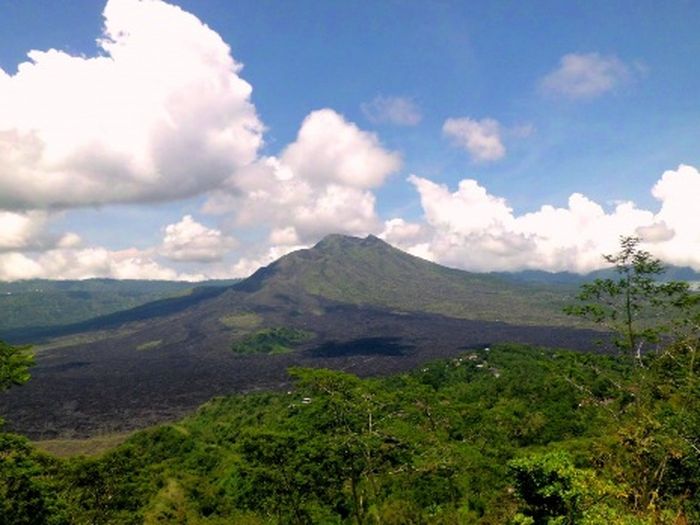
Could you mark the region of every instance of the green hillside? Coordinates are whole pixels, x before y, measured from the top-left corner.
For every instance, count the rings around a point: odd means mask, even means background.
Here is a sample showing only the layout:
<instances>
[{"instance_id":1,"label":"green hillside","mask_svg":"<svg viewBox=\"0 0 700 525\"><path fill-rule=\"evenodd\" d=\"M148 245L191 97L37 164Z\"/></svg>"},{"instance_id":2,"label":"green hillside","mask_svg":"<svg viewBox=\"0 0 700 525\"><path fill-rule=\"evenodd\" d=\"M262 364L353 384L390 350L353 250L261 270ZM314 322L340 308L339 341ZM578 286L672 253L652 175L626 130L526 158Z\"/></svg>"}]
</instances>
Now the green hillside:
<instances>
[{"instance_id":1,"label":"green hillside","mask_svg":"<svg viewBox=\"0 0 700 525\"><path fill-rule=\"evenodd\" d=\"M339 235L329 235L311 249L293 252L259 271L239 285L240 289L251 291L261 300L282 296L294 298L304 294L317 296L343 303L371 305L406 311L421 311L474 320L500 320L518 324L572 324L572 320L562 313L563 307L575 292L575 287L558 284L535 284L515 282L498 275L471 273L442 266L413 256L395 248L374 236L363 239Z\"/></svg>"},{"instance_id":2,"label":"green hillside","mask_svg":"<svg viewBox=\"0 0 700 525\"><path fill-rule=\"evenodd\" d=\"M0 332L18 328L42 326L56 326L83 321L92 318L132 308L161 299L190 293L194 287L216 285L230 285L237 281L212 281L201 283L170 281L95 279L72 281L37 280L11 282L0 282Z\"/></svg>"}]
</instances>

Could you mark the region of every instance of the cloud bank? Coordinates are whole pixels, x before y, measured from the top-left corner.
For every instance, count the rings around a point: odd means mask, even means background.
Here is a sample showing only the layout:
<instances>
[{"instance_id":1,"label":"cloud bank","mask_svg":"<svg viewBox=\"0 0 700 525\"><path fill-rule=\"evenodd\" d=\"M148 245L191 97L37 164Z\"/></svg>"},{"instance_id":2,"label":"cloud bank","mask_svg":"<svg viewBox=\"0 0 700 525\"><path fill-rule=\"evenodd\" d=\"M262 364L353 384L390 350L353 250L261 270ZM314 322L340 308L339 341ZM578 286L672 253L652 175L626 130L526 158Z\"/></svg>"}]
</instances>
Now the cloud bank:
<instances>
[{"instance_id":1,"label":"cloud bank","mask_svg":"<svg viewBox=\"0 0 700 525\"><path fill-rule=\"evenodd\" d=\"M165 257L173 261L209 263L222 260L226 253L237 245L236 240L229 236L223 234L220 230L207 227L195 221L191 215L186 215L177 223L166 226L164 230L165 235L159 252Z\"/></svg>"},{"instance_id":2,"label":"cloud bank","mask_svg":"<svg viewBox=\"0 0 700 525\"><path fill-rule=\"evenodd\" d=\"M204 210L211 213L232 214L236 225L242 227L263 224L271 228L270 241L292 245L313 242L327 233L341 233L361 235L377 230L381 223L375 209L376 199L371 190L382 185L390 175L398 170L401 164L399 155L384 148L375 134L362 130L331 109L324 109L313 112L303 121L295 141L287 146L278 157L267 157L252 165L244 173L230 180L227 190L218 192L205 205Z\"/></svg>"},{"instance_id":3,"label":"cloud bank","mask_svg":"<svg viewBox=\"0 0 700 525\"><path fill-rule=\"evenodd\" d=\"M696 212L697 198L700 193L700 172L692 166L682 165L676 170L666 171L652 189L652 194L661 204L658 212L640 209L633 202L622 202L609 212L581 193L572 193L565 208L545 205L535 212L516 215L505 199L491 194L475 180L463 179L453 193L445 186L414 175L408 178L419 194L424 215L421 223L410 223L399 218L387 222L382 237L412 253L450 266L477 271L535 269L558 271L588 272L603 266L601 254L617 252L619 235L639 235L648 249L669 264L692 266L700 271L700 215Z\"/></svg>"}]
</instances>

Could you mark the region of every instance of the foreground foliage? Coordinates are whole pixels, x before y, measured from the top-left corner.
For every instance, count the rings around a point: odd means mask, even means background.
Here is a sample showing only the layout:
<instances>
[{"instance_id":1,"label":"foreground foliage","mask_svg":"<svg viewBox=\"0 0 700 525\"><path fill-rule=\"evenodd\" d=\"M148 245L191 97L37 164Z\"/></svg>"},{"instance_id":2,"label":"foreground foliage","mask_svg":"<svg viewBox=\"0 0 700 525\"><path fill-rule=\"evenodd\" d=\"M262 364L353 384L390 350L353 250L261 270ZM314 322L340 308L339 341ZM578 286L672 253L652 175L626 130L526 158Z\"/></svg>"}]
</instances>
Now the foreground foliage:
<instances>
[{"instance_id":1,"label":"foreground foliage","mask_svg":"<svg viewBox=\"0 0 700 525\"><path fill-rule=\"evenodd\" d=\"M513 345L467 352L459 358L433 363L411 373L366 381L342 372L301 369L291 371L296 386L291 392L244 395L214 400L182 422L137 433L124 444L98 458L58 460L37 452L23 438L5 435L0 442L0 523L375 523L394 524L417 523L589 523L695 523L700 521L700 454L700 390L691 353L682 345L647 359L643 370L623 357L580 354Z\"/></svg>"}]
</instances>

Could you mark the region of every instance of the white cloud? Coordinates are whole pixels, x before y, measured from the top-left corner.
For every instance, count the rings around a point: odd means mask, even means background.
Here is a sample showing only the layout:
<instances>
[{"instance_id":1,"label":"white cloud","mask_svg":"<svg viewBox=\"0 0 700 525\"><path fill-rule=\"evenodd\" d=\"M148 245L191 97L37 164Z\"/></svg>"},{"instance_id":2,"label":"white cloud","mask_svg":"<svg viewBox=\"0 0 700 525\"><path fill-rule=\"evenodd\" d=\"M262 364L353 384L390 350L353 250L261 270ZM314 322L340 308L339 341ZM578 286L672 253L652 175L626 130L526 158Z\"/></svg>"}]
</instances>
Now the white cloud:
<instances>
[{"instance_id":1,"label":"white cloud","mask_svg":"<svg viewBox=\"0 0 700 525\"><path fill-rule=\"evenodd\" d=\"M497 161L505 156L506 150L501 137L501 127L498 121L488 118L478 120L466 118L449 118L444 122L442 130L444 135L448 137L454 145L462 148L468 151L474 162L481 163Z\"/></svg>"},{"instance_id":2,"label":"white cloud","mask_svg":"<svg viewBox=\"0 0 700 525\"><path fill-rule=\"evenodd\" d=\"M275 245L282 245L287 246L300 244L298 234L295 228L290 226L291 227L275 228L270 232L269 239L270 244Z\"/></svg>"},{"instance_id":3,"label":"white cloud","mask_svg":"<svg viewBox=\"0 0 700 525\"><path fill-rule=\"evenodd\" d=\"M55 246L62 247L71 247L80 243L80 238L74 233L68 233L60 236L52 235L47 231L50 214L44 211L36 210L24 212L0 211L0 252L15 251L24 251L50 248Z\"/></svg>"},{"instance_id":4,"label":"white cloud","mask_svg":"<svg viewBox=\"0 0 700 525\"><path fill-rule=\"evenodd\" d=\"M547 75L541 80L540 87L543 92L572 99L582 99L593 98L613 90L628 81L632 78L632 69L615 56L603 56L597 53L578 54L572 53L563 56L560 60L558 68Z\"/></svg>"},{"instance_id":5,"label":"white cloud","mask_svg":"<svg viewBox=\"0 0 700 525\"><path fill-rule=\"evenodd\" d=\"M192 15L158 0L110 0L104 9L105 25L100 55L89 59L56 50L29 52L30 61L19 65L17 73L11 76L0 70L0 208L70 207L113 202L139 202L184 198L216 187L234 171L253 162L262 143L263 128L250 101L251 86L237 75L242 67L232 59L229 48L218 35Z\"/></svg>"},{"instance_id":6,"label":"white cloud","mask_svg":"<svg viewBox=\"0 0 700 525\"><path fill-rule=\"evenodd\" d=\"M0 253L0 280L5 281L12 281L26 279L37 278L43 276L42 269L39 263L24 254L15 252L8 253Z\"/></svg>"},{"instance_id":7,"label":"white cloud","mask_svg":"<svg viewBox=\"0 0 700 525\"><path fill-rule=\"evenodd\" d=\"M382 184L400 165L399 155L384 149L375 135L362 130L329 108L311 113L303 122L296 140L284 149L279 157L267 157L241 171L229 181L228 190L214 193L202 209L207 213L233 214L238 227L267 226L272 230L270 236L273 244L292 245L311 242L328 233L341 233L365 235L381 227L375 210L376 199L371 189Z\"/></svg>"},{"instance_id":8,"label":"white cloud","mask_svg":"<svg viewBox=\"0 0 700 525\"><path fill-rule=\"evenodd\" d=\"M391 244L399 244L405 241L415 241L423 237L425 230L422 224L408 222L400 218L394 218L385 222L383 231L380 235L380 238Z\"/></svg>"},{"instance_id":9,"label":"white cloud","mask_svg":"<svg viewBox=\"0 0 700 525\"><path fill-rule=\"evenodd\" d=\"M183 274L161 265L146 252L135 249L114 251L99 247L78 249L54 249L43 252L35 256L13 252L0 255L0 280L7 281L38 278L59 279L82 279L96 277L106 277L118 279L146 279L198 281L206 278L201 274Z\"/></svg>"},{"instance_id":10,"label":"white cloud","mask_svg":"<svg viewBox=\"0 0 700 525\"><path fill-rule=\"evenodd\" d=\"M422 116L419 108L412 99L405 97L391 97L377 96L371 102L361 104L361 109L366 118L371 122L375 124L391 124L401 126L414 126L420 123Z\"/></svg>"},{"instance_id":11,"label":"white cloud","mask_svg":"<svg viewBox=\"0 0 700 525\"><path fill-rule=\"evenodd\" d=\"M419 227L400 221L386 222L384 237L402 248L443 264L476 271L532 269L586 272L603 266L601 254L617 252L619 236L639 234L654 254L670 264L688 265L700 270L700 214L696 214L697 198L700 193L700 171L690 166L681 165L676 171L666 171L651 192L662 203L658 212L640 209L630 202L621 202L610 212L581 193L572 194L566 207L544 205L537 211L520 215L515 214L505 199L490 194L475 180L462 180L454 193L444 186L413 175L409 179L420 195L425 222Z\"/></svg>"},{"instance_id":12,"label":"white cloud","mask_svg":"<svg viewBox=\"0 0 700 525\"><path fill-rule=\"evenodd\" d=\"M329 108L310 113L302 123L297 138L276 157L258 157L264 129L250 100L252 87L239 76L240 69L222 38L191 14L159 0L109 0L104 10L105 25L97 56L90 58L56 50L34 51L12 76L0 69L0 252L3 256L0 277L42 277L135 276L171 278L180 275L158 262L158 257L178 262L208 263L207 271L218 272L234 241L219 230L205 227L188 217L166 227L162 243L147 250L115 251L100 247L80 247L80 238L72 232L59 237L48 233L53 209L117 203L140 203L178 199L204 193L208 195L203 211L228 215L225 225L268 230L271 243L280 250L312 241L327 233L339 232L362 235L380 228L373 191L401 166L401 156L384 148L375 134L362 130ZM409 106L393 100L391 119L414 119Z\"/></svg>"},{"instance_id":13,"label":"white cloud","mask_svg":"<svg viewBox=\"0 0 700 525\"><path fill-rule=\"evenodd\" d=\"M635 234L646 243L657 243L671 240L675 235L675 231L667 226L663 220L646 226L640 226L635 229Z\"/></svg>"},{"instance_id":14,"label":"white cloud","mask_svg":"<svg viewBox=\"0 0 700 525\"><path fill-rule=\"evenodd\" d=\"M16 213L4 211L0 211L0 251L25 249L31 246L39 235L43 234L47 216L45 212Z\"/></svg>"},{"instance_id":15,"label":"white cloud","mask_svg":"<svg viewBox=\"0 0 700 525\"><path fill-rule=\"evenodd\" d=\"M676 170L666 171L652 189L652 195L662 203L655 222L664 224L676 234L666 242L656 244L652 250L675 264L682 265L690 265L700 270L700 213L698 213L698 200L700 196L700 173L697 168L687 165L682 165Z\"/></svg>"},{"instance_id":16,"label":"white cloud","mask_svg":"<svg viewBox=\"0 0 700 525\"><path fill-rule=\"evenodd\" d=\"M333 183L356 188L371 188L380 186L388 176L399 168L401 162L398 154L389 152L383 149L376 135L362 130L331 109L322 109L310 113L302 124L295 142L286 147L279 160L282 164L289 167L296 177L312 182L321 183Z\"/></svg>"},{"instance_id":17,"label":"white cloud","mask_svg":"<svg viewBox=\"0 0 700 525\"><path fill-rule=\"evenodd\" d=\"M195 221L191 215L186 215L177 223L168 225L164 228L165 233L160 252L165 257L174 261L197 262L201 263L219 261L225 256L227 252L236 246L236 241L232 238L223 234L220 230L209 228Z\"/></svg>"}]
</instances>

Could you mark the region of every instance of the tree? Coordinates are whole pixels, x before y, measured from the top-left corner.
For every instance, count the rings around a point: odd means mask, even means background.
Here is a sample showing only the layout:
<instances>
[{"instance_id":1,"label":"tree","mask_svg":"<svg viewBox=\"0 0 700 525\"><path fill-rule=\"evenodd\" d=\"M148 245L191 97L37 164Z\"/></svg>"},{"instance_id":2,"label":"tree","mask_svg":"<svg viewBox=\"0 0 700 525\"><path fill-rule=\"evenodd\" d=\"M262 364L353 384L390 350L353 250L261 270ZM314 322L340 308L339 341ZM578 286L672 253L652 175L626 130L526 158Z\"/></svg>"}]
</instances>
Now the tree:
<instances>
[{"instance_id":1,"label":"tree","mask_svg":"<svg viewBox=\"0 0 700 525\"><path fill-rule=\"evenodd\" d=\"M34 363L33 357L29 352L29 347L25 346L19 347L10 345L0 340L0 391L5 390L13 386L22 384L29 380L30 376L28 370Z\"/></svg>"},{"instance_id":2,"label":"tree","mask_svg":"<svg viewBox=\"0 0 700 525\"><path fill-rule=\"evenodd\" d=\"M26 438L9 434L0 433L0 525L15 525L24 524L28 525L51 524L61 525L67 522L63 511L62 504L56 494L56 489L46 477L44 473L52 467L52 460L37 454ZM16 347L0 341L0 392L8 389L13 386L22 384L29 380L29 367L33 365L33 357L29 352L29 347ZM4 423L0 417L0 426Z\"/></svg>"},{"instance_id":3,"label":"tree","mask_svg":"<svg viewBox=\"0 0 700 525\"><path fill-rule=\"evenodd\" d=\"M625 508L627 487L618 485L602 478L592 469L576 467L569 453L561 451L554 451L543 453L536 453L510 461L509 465L515 484L515 490L521 501L521 512L514 517L513 524L532 525L538 524L549 525L591 525L603 523L642 525L650 522L642 517L639 518Z\"/></svg>"},{"instance_id":4,"label":"tree","mask_svg":"<svg viewBox=\"0 0 700 525\"><path fill-rule=\"evenodd\" d=\"M639 247L639 238L622 236L620 252L603 257L614 266L618 279L599 279L583 286L578 298L581 304L567 308L568 313L585 317L606 326L616 332L615 342L619 349L636 357L636 362L642 364L642 350L645 343L658 343L657 352L644 359L645 367L637 366L624 389L635 402L623 404L612 447L595 462L607 465L619 485L626 487L627 498L634 511L654 513L656 522L665 523L659 516L665 509L678 508L678 516L697 517L700 513L700 501L692 495L698 494L700 475L700 386L696 376L698 365L696 358L700 339L700 295L691 292L687 283L674 281L662 282L659 277L665 270L661 262Z\"/></svg>"},{"instance_id":5,"label":"tree","mask_svg":"<svg viewBox=\"0 0 700 525\"><path fill-rule=\"evenodd\" d=\"M674 316L669 314L672 308L681 308L687 304L690 291L687 283L678 281L662 282L659 277L666 271L661 261L639 247L640 239L636 237L622 237L620 239L620 250L615 254L603 255L604 260L613 265L618 278L600 278L583 285L577 297L579 304L566 307L565 312L570 315L575 315L589 319L610 329L616 334L614 342L617 348L624 352L635 356L640 364L644 343L658 343L662 335L669 330L673 323Z\"/></svg>"},{"instance_id":6,"label":"tree","mask_svg":"<svg viewBox=\"0 0 700 525\"><path fill-rule=\"evenodd\" d=\"M34 363L33 357L29 352L30 347L26 346L20 347L10 345L0 340L0 392L8 389L13 386L22 384L28 381L30 377L28 370ZM3 420L0 416L0 428L3 424Z\"/></svg>"}]
</instances>

